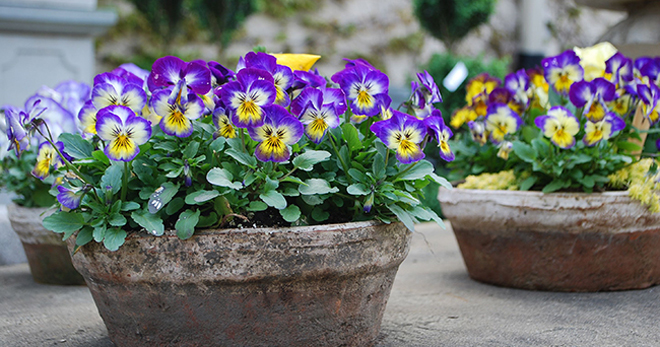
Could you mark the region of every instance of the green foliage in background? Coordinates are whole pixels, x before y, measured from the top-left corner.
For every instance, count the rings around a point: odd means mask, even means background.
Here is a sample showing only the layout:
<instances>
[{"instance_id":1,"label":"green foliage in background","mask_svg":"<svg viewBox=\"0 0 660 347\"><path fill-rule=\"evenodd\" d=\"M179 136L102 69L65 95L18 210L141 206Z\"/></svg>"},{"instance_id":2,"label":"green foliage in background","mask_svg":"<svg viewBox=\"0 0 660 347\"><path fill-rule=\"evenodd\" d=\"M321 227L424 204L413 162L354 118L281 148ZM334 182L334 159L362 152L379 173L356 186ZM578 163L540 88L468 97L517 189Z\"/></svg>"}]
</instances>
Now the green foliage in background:
<instances>
[{"instance_id":1,"label":"green foliage in background","mask_svg":"<svg viewBox=\"0 0 660 347\"><path fill-rule=\"evenodd\" d=\"M17 195L13 200L16 204L26 207L50 207L56 202L55 197L49 194L53 181L53 177L48 177L43 181L39 180L31 174L37 155L34 151L25 151L21 157L17 158L14 152L9 152L0 162L0 188L4 188L7 192L12 192Z\"/></svg>"},{"instance_id":2,"label":"green foliage in background","mask_svg":"<svg viewBox=\"0 0 660 347\"><path fill-rule=\"evenodd\" d=\"M211 41L216 41L223 45L228 43L233 33L248 16L257 10L257 0L130 0L149 24L156 35L162 38L162 42L166 45L172 42L184 23L191 23L200 27L196 29L207 30L211 35Z\"/></svg>"},{"instance_id":3,"label":"green foliage in background","mask_svg":"<svg viewBox=\"0 0 660 347\"><path fill-rule=\"evenodd\" d=\"M446 122L448 122L452 113L465 105L466 87L468 81L484 71L492 76L503 79L508 72L508 67L510 63L509 59L496 59L489 61L482 57L461 57L450 54L434 54L428 63L425 68L431 75L437 83L443 99L443 103L436 105L441 110ZM443 86L442 82L447 75L460 60L465 64L468 71L468 76L458 88L456 91L450 92Z\"/></svg>"},{"instance_id":4,"label":"green foliage in background","mask_svg":"<svg viewBox=\"0 0 660 347\"><path fill-rule=\"evenodd\" d=\"M495 5L495 0L413 0L414 12L421 24L430 34L444 42L450 52L452 51L455 44L468 34L471 30L488 21L489 16L493 13Z\"/></svg>"}]
</instances>

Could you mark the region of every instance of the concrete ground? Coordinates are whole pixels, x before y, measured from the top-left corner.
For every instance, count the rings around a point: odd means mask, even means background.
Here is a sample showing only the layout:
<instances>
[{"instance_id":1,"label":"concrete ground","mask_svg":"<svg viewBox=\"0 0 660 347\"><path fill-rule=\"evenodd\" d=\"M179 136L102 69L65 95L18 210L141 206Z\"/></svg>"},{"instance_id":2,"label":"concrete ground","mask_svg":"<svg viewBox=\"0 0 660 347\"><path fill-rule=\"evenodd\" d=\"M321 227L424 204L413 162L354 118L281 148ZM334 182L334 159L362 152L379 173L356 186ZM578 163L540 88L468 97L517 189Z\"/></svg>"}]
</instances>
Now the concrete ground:
<instances>
[{"instance_id":1,"label":"concrete ground","mask_svg":"<svg viewBox=\"0 0 660 347\"><path fill-rule=\"evenodd\" d=\"M443 230L433 224L422 224L414 236L410 253L400 268L389 300L376 347L425 346L467 347L534 346L660 347L660 287L642 290L602 293L557 293L528 291L496 287L476 282L468 277L454 237L450 230ZM40 285L32 282L27 264L0 266L0 347L63 346L90 347L109 347L113 346L86 287L71 287Z\"/></svg>"}]
</instances>

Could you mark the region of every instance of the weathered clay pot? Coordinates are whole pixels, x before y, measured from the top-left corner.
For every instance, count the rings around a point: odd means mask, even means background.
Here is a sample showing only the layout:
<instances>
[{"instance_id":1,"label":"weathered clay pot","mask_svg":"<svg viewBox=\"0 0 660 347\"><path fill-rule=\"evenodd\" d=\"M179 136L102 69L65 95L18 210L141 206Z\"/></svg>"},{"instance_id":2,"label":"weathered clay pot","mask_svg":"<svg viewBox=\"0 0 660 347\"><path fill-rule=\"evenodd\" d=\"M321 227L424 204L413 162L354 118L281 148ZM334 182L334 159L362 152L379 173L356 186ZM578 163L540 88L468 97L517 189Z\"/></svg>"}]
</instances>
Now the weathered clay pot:
<instances>
[{"instance_id":1,"label":"weathered clay pot","mask_svg":"<svg viewBox=\"0 0 660 347\"><path fill-rule=\"evenodd\" d=\"M73 285L81 285L85 283L83 278L73 267L67 246L60 235L46 229L42 225L42 220L51 213L44 208L26 208L10 203L7 207L7 215L13 229L18 235L25 251L33 278L36 282L44 284Z\"/></svg>"},{"instance_id":2,"label":"weathered clay pot","mask_svg":"<svg viewBox=\"0 0 660 347\"><path fill-rule=\"evenodd\" d=\"M72 258L75 266L85 278L112 341L119 346L371 346L378 333L384 310L398 267L408 253L411 234L402 224L385 225L372 222L353 223L303 227L247 229L226 229L197 231L191 239L182 241L173 235L159 237L132 234L118 251L112 252L93 242L81 248ZM70 238L69 247L73 247L74 241Z\"/></svg>"},{"instance_id":3,"label":"weathered clay pot","mask_svg":"<svg viewBox=\"0 0 660 347\"><path fill-rule=\"evenodd\" d=\"M441 189L439 196L443 213L450 221L470 276L479 281L503 286L539 290L564 291L601 291L645 288L660 283L660 214L651 214L636 201L630 199L626 192L584 193L558 193L544 194L540 192L498 191L457 189L449 190Z\"/></svg>"}]
</instances>

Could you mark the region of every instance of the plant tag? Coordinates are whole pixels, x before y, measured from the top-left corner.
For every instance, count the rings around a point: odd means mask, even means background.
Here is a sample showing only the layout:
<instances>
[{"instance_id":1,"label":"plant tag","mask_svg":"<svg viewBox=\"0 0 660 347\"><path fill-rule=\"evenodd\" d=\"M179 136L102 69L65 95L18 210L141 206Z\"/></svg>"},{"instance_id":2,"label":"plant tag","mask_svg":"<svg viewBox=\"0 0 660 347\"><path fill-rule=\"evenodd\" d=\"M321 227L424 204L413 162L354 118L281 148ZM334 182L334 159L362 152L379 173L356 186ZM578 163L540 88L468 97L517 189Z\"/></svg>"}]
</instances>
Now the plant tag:
<instances>
[{"instance_id":1,"label":"plant tag","mask_svg":"<svg viewBox=\"0 0 660 347\"><path fill-rule=\"evenodd\" d=\"M452 93L464 82L468 75L468 70L465 64L459 61L452 69L448 74L443 81L443 86Z\"/></svg>"},{"instance_id":2,"label":"plant tag","mask_svg":"<svg viewBox=\"0 0 660 347\"><path fill-rule=\"evenodd\" d=\"M640 104L637 109L632 122L632 126L633 126L639 130L644 131L649 130L650 126L650 122L644 113L641 104ZM638 144L641 148L637 151L631 153L639 158L644 147L644 144L648 134L649 133L643 132L639 134L642 141L635 139L628 140L633 143Z\"/></svg>"}]
</instances>

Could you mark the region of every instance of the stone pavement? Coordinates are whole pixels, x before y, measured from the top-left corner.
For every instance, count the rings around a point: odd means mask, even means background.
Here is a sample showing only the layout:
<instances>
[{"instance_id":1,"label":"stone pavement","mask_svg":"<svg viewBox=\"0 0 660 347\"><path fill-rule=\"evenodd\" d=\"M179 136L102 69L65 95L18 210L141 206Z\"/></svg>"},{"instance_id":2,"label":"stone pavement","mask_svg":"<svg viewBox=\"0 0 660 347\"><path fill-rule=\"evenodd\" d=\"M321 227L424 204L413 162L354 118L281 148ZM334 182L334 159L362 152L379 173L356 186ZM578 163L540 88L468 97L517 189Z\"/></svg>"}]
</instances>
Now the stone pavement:
<instances>
[{"instance_id":1,"label":"stone pavement","mask_svg":"<svg viewBox=\"0 0 660 347\"><path fill-rule=\"evenodd\" d=\"M450 230L443 230L433 224L422 224L414 236L410 253L398 272L385 314L376 347L425 346L469 347L539 346L556 347L564 346L595 347L660 347L660 286L643 290L602 293L561 293L539 292L502 288L475 282L468 277L454 237ZM72 287L41 285L32 282L27 264L0 266L0 347L70 346L81 347L113 347L86 287Z\"/></svg>"}]
</instances>

